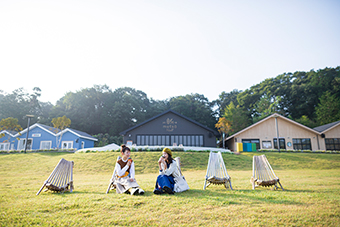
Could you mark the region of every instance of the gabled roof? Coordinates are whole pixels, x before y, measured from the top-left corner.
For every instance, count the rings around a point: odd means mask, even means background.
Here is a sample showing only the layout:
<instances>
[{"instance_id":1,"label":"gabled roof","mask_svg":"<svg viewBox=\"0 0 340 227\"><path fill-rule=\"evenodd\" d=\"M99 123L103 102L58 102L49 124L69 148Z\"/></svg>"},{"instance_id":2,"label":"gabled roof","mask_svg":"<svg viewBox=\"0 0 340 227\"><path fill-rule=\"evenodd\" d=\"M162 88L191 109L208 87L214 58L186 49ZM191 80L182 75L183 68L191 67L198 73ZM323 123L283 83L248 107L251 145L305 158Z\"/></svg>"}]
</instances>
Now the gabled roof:
<instances>
[{"instance_id":1,"label":"gabled roof","mask_svg":"<svg viewBox=\"0 0 340 227\"><path fill-rule=\"evenodd\" d=\"M49 126L38 123L36 123L29 127L29 130L31 130L37 127L38 127L52 135L55 136L56 133L60 131L59 129ZM23 130L20 133L23 134L27 132L27 128ZM18 132L15 136L19 136L19 134Z\"/></svg>"},{"instance_id":2,"label":"gabled roof","mask_svg":"<svg viewBox=\"0 0 340 227\"><path fill-rule=\"evenodd\" d=\"M12 137L13 137L19 132L8 130L2 130L1 132L0 130L0 134L3 133L5 133L11 136Z\"/></svg>"},{"instance_id":3,"label":"gabled roof","mask_svg":"<svg viewBox=\"0 0 340 227\"><path fill-rule=\"evenodd\" d=\"M205 126L202 124L187 117L178 113L179 112L174 111L170 109L166 111L151 118L137 125L130 128L119 133L120 135L124 135L128 132L132 130L148 123L159 117L168 113L172 113L191 122L192 123L197 125L207 130L212 132L215 136L219 135L218 132Z\"/></svg>"},{"instance_id":4,"label":"gabled roof","mask_svg":"<svg viewBox=\"0 0 340 227\"><path fill-rule=\"evenodd\" d=\"M340 121L335 121L337 122L334 122L320 126L314 128L314 130L319 131L317 132L323 133L327 131L332 129L333 128L338 126L339 124L340 126Z\"/></svg>"},{"instance_id":5,"label":"gabled roof","mask_svg":"<svg viewBox=\"0 0 340 227\"><path fill-rule=\"evenodd\" d=\"M56 136L60 136L58 135L62 134L66 132L69 132L74 134L80 137L81 138L87 139L95 141L97 141L99 140L95 138L88 134L88 133L73 129L67 128L62 131L56 134Z\"/></svg>"},{"instance_id":6,"label":"gabled roof","mask_svg":"<svg viewBox=\"0 0 340 227\"><path fill-rule=\"evenodd\" d=\"M98 140L87 133L78 130L67 128L61 131L60 129L38 123L36 123L28 128L31 130L37 127L38 127L41 129L54 136L58 136L68 131L72 133L81 138L97 141ZM27 132L27 128L23 130L22 129L21 134L23 134ZM14 136L19 136L19 133L18 133Z\"/></svg>"},{"instance_id":7,"label":"gabled roof","mask_svg":"<svg viewBox=\"0 0 340 227\"><path fill-rule=\"evenodd\" d=\"M263 119L236 133L232 135L225 139L226 140L228 140L250 129L270 119L271 118L281 118L285 120L290 122L291 123L303 128L314 133L319 134L320 134L319 132L306 126L299 123L283 116L279 114L275 113Z\"/></svg>"}]
</instances>

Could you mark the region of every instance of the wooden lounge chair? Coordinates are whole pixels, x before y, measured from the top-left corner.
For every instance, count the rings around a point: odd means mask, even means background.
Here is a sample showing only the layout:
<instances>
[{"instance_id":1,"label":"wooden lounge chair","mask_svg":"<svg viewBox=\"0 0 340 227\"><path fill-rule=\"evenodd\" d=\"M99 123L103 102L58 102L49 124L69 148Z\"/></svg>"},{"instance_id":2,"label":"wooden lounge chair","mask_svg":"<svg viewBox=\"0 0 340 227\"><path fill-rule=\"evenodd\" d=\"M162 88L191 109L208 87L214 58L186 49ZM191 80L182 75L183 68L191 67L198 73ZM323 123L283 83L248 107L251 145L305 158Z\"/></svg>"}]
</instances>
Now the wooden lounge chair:
<instances>
[{"instance_id":1,"label":"wooden lounge chair","mask_svg":"<svg viewBox=\"0 0 340 227\"><path fill-rule=\"evenodd\" d=\"M72 161L68 161L62 158L57 165L51 174L37 193L38 196L44 187L48 188L44 191L50 190L54 192L63 192L68 191L72 192L74 188L73 185L73 168L74 162Z\"/></svg>"},{"instance_id":2,"label":"wooden lounge chair","mask_svg":"<svg viewBox=\"0 0 340 227\"><path fill-rule=\"evenodd\" d=\"M116 189L116 186L115 181L117 177L117 175L115 169L114 170L114 171L110 180L110 182L106 192L107 195L111 189L112 190ZM117 158L117 160L118 162L121 158L119 155Z\"/></svg>"},{"instance_id":3,"label":"wooden lounge chair","mask_svg":"<svg viewBox=\"0 0 340 227\"><path fill-rule=\"evenodd\" d=\"M210 152L207 170L206 177L203 189L205 190L210 184L224 185L227 190L230 187L231 190L233 190L231 183L231 178L228 174L222 157L221 152L216 153L212 152Z\"/></svg>"},{"instance_id":4,"label":"wooden lounge chair","mask_svg":"<svg viewBox=\"0 0 340 227\"><path fill-rule=\"evenodd\" d=\"M251 178L252 188L255 189L255 187L261 186L266 187L274 186L273 190L274 189L278 189L277 183L278 184L279 184L282 190L284 190L281 184L279 179L275 174L265 155L262 155L258 156L253 156L253 175Z\"/></svg>"}]
</instances>

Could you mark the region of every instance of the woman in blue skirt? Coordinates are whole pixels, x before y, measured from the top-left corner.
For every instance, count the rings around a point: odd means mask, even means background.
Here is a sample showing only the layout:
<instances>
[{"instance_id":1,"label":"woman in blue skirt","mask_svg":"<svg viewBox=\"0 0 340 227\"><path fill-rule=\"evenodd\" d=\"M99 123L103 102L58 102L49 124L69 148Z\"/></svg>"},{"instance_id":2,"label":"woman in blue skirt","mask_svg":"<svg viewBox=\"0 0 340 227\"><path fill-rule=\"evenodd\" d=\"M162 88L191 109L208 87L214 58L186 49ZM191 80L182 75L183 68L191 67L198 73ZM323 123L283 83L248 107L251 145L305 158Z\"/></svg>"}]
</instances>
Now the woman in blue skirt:
<instances>
[{"instance_id":1,"label":"woman in blue skirt","mask_svg":"<svg viewBox=\"0 0 340 227\"><path fill-rule=\"evenodd\" d=\"M162 193L174 194L174 188L175 182L174 178L176 174L177 170L177 165L176 161L172 158L172 153L170 149L168 148L164 148L163 151L162 155L159 160L158 162L159 166L159 176L157 177L156 186L155 184L154 194L164 194Z\"/></svg>"}]
</instances>

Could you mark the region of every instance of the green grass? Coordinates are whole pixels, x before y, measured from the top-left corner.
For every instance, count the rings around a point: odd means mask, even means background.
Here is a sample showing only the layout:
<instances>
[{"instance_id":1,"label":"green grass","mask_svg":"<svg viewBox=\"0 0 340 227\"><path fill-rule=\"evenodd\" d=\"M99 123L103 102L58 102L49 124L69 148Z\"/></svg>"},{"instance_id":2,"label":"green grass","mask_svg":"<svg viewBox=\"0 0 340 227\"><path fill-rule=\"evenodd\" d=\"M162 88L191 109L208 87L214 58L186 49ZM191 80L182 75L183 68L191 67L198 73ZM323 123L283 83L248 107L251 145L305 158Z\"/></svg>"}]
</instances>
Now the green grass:
<instances>
[{"instance_id":1,"label":"green grass","mask_svg":"<svg viewBox=\"0 0 340 227\"><path fill-rule=\"evenodd\" d=\"M205 190L203 188L209 153L197 153L175 152L174 156L181 156L182 169L190 187L189 191L172 195L155 196L152 192L157 174L157 161L161 152L133 152L132 156L136 165L137 182L147 193L143 196L118 195L114 192L105 194L114 167L115 161L119 153L115 152L91 153L50 153L10 154L0 154L0 174L1 178L0 191L0 226L119 226L271 226L339 226L340 220L340 155L334 154L265 153L286 191L278 190L274 191L269 188L257 188L252 191L250 180L252 172L252 156L259 153L243 153L239 155L222 154L228 171L232 179L233 191L227 190L222 186L212 185ZM41 192L40 196L35 195L61 158L74 161L74 192L61 194L49 192Z\"/></svg>"}]
</instances>

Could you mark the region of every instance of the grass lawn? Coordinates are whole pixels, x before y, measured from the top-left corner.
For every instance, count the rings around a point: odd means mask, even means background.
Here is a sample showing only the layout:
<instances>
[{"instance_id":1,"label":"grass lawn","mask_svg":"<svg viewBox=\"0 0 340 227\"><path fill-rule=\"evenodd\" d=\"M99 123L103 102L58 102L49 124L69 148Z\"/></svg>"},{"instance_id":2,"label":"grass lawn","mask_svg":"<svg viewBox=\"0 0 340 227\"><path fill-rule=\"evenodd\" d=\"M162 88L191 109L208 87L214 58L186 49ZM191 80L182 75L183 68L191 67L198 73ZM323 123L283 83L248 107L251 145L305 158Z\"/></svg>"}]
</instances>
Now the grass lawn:
<instances>
[{"instance_id":1,"label":"grass lawn","mask_svg":"<svg viewBox=\"0 0 340 227\"><path fill-rule=\"evenodd\" d=\"M113 191L105 195L114 166L115 161L119 153L113 152L97 153L50 153L4 154L0 155L0 174L1 178L0 191L0 226L7 226L126 226L279 226L340 226L340 154L265 153L285 191L268 188L258 188L252 190L250 179L252 172L252 155L261 153L244 153L240 155L222 154L228 171L231 177L234 190L226 190L223 186L211 185L205 191L203 188L209 153L193 153L175 152L173 157L180 156L182 163L182 169L190 187L189 191L172 195L165 195L157 196L152 193L157 175L157 160L162 152L133 152L132 157L135 161L137 182L147 192L142 196L118 195ZM38 197L36 194L61 158L74 161L74 192L61 194L42 191Z\"/></svg>"}]
</instances>

